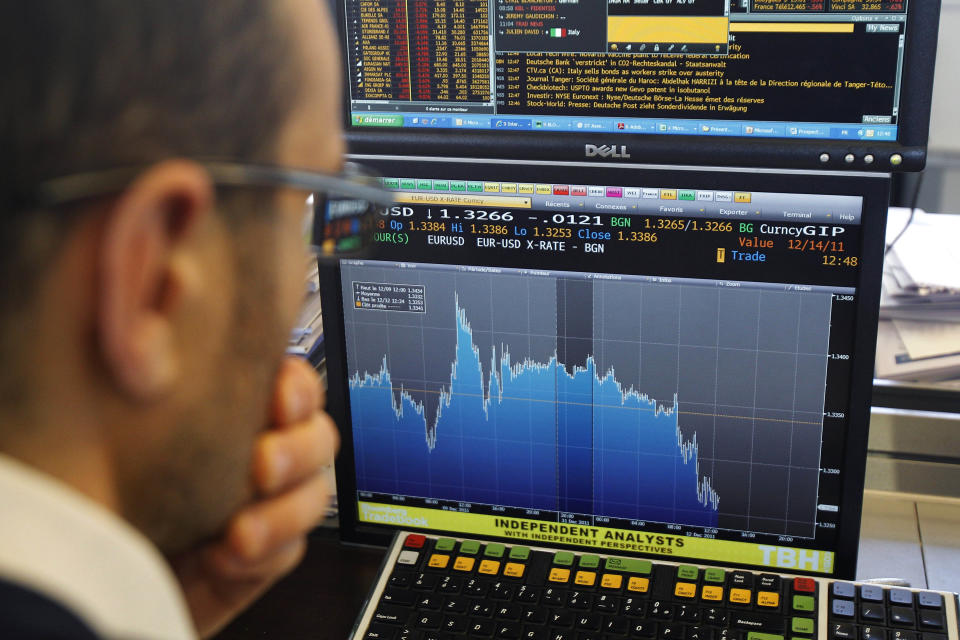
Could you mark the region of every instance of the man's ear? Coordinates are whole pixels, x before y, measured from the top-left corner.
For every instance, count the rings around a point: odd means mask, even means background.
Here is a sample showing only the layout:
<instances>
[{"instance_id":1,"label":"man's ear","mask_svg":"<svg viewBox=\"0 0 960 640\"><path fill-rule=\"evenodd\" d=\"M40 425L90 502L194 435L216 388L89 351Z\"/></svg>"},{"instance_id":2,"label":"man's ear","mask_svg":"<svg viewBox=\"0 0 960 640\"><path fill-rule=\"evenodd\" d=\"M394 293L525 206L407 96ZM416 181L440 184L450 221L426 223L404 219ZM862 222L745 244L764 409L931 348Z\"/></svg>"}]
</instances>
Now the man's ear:
<instances>
[{"instance_id":1,"label":"man's ear","mask_svg":"<svg viewBox=\"0 0 960 640\"><path fill-rule=\"evenodd\" d=\"M205 217L211 215L214 202L214 187L206 171L198 164L184 160L170 160L153 166L140 175L118 198L108 212L98 250L98 303L95 322L102 356L113 381L122 391L139 400L147 400L166 393L176 378L180 363L172 317L184 299L191 296L200 276L192 261L180 259L178 251Z\"/></svg>"}]
</instances>

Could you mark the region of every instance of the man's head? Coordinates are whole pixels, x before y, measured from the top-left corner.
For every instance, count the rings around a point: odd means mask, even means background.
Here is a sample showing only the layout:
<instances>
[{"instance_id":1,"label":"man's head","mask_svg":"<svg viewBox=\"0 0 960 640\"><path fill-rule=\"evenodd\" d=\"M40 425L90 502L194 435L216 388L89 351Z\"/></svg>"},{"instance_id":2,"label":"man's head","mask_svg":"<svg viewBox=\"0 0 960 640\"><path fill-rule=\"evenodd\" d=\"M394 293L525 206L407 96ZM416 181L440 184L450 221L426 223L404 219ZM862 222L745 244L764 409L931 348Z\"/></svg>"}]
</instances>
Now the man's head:
<instances>
[{"instance_id":1,"label":"man's head","mask_svg":"<svg viewBox=\"0 0 960 640\"><path fill-rule=\"evenodd\" d=\"M340 166L339 95L332 32L319 0L142 0L48 0L3 4L0 52L8 67L0 116L0 172L0 282L0 448L68 481L117 510L170 554L214 533L248 495L250 449L255 435L266 423L272 382L301 297L305 256L302 244L303 191L217 187L195 158L219 158L336 172ZM44 211L26 211L12 204L16 195L58 176L125 166L144 166L144 170L118 194Z\"/></svg>"}]
</instances>

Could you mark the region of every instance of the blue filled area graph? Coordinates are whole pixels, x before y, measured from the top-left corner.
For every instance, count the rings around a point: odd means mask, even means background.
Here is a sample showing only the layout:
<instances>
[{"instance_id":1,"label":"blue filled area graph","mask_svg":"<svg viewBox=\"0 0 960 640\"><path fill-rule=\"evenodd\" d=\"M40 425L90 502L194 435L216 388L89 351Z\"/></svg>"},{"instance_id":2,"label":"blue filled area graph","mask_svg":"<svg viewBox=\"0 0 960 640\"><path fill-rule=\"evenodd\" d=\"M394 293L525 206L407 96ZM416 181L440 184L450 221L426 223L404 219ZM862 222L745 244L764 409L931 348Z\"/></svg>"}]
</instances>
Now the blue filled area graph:
<instances>
[{"instance_id":1,"label":"blue filled area graph","mask_svg":"<svg viewBox=\"0 0 960 640\"><path fill-rule=\"evenodd\" d=\"M788 298L718 291L716 286L671 285L596 281L578 277L511 272L467 273L432 265L405 266L368 263L343 267L343 290L347 301L359 289L354 283L407 293L415 284L425 297L425 309L397 303L391 310L374 309L376 298L345 305L351 420L360 491L704 527L723 527L798 535L812 531L815 512L825 359L829 320L829 295L795 294L790 299L802 313L787 329L790 344L742 344L746 335L773 318ZM771 371L788 366L793 397L786 399ZM723 331L732 319L752 323L750 332ZM816 330L800 328L801 320L816 324ZM681 321L684 309L698 313Z\"/></svg>"}]
</instances>

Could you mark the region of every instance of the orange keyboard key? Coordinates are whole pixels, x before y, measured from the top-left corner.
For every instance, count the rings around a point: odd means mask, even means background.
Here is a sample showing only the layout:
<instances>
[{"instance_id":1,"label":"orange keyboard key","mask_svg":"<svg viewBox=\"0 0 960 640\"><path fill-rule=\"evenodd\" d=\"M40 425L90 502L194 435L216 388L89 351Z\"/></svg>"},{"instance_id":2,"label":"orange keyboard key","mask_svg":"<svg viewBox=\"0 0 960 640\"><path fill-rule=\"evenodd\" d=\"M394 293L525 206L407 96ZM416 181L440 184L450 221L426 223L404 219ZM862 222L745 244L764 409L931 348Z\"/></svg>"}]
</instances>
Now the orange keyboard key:
<instances>
[{"instance_id":1,"label":"orange keyboard key","mask_svg":"<svg viewBox=\"0 0 960 640\"><path fill-rule=\"evenodd\" d=\"M570 569L555 567L550 570L548 581L560 583L565 583L569 581L570 573Z\"/></svg>"},{"instance_id":2,"label":"orange keyboard key","mask_svg":"<svg viewBox=\"0 0 960 640\"><path fill-rule=\"evenodd\" d=\"M723 588L718 586L704 586L702 590L702 599L706 601L723 601Z\"/></svg>"},{"instance_id":3,"label":"orange keyboard key","mask_svg":"<svg viewBox=\"0 0 960 640\"><path fill-rule=\"evenodd\" d=\"M748 604L751 602L752 594L751 590L734 588L730 590L729 596L729 600L731 603L742 604Z\"/></svg>"},{"instance_id":4,"label":"orange keyboard key","mask_svg":"<svg viewBox=\"0 0 960 640\"><path fill-rule=\"evenodd\" d=\"M623 576L618 574L603 574L601 581L601 586L605 588L614 589L620 589L622 585Z\"/></svg>"},{"instance_id":5,"label":"orange keyboard key","mask_svg":"<svg viewBox=\"0 0 960 640\"><path fill-rule=\"evenodd\" d=\"M589 571L577 571L574 582L578 585L583 586L592 586L595 584L597 576L595 572Z\"/></svg>"},{"instance_id":6,"label":"orange keyboard key","mask_svg":"<svg viewBox=\"0 0 960 640\"><path fill-rule=\"evenodd\" d=\"M450 555L440 554L433 554L428 562L428 566L432 568L438 568L442 569L447 567L450 559Z\"/></svg>"},{"instance_id":7,"label":"orange keyboard key","mask_svg":"<svg viewBox=\"0 0 960 640\"><path fill-rule=\"evenodd\" d=\"M515 563L510 562L506 564L504 568L504 576L516 578L519 578L523 576L525 568L525 564Z\"/></svg>"},{"instance_id":8,"label":"orange keyboard key","mask_svg":"<svg viewBox=\"0 0 960 640\"><path fill-rule=\"evenodd\" d=\"M649 589L649 579L644 577L630 577L628 581L627 588L628 591L640 593L646 593Z\"/></svg>"},{"instance_id":9,"label":"orange keyboard key","mask_svg":"<svg viewBox=\"0 0 960 640\"><path fill-rule=\"evenodd\" d=\"M775 608L779 607L780 599L779 593L762 591L758 593L757 602L758 606L764 607Z\"/></svg>"},{"instance_id":10,"label":"orange keyboard key","mask_svg":"<svg viewBox=\"0 0 960 640\"><path fill-rule=\"evenodd\" d=\"M697 586L695 583L681 582L677 582L675 588L674 596L681 598L693 598L696 596Z\"/></svg>"},{"instance_id":11,"label":"orange keyboard key","mask_svg":"<svg viewBox=\"0 0 960 640\"><path fill-rule=\"evenodd\" d=\"M461 556L457 557L454 563L454 569L458 571L462 571L467 572L472 571L475 563L475 559L470 557L465 557Z\"/></svg>"},{"instance_id":12,"label":"orange keyboard key","mask_svg":"<svg viewBox=\"0 0 960 640\"><path fill-rule=\"evenodd\" d=\"M500 565L500 561L487 560L483 560L480 564L478 571L478 573L488 575L496 575L499 571Z\"/></svg>"}]
</instances>

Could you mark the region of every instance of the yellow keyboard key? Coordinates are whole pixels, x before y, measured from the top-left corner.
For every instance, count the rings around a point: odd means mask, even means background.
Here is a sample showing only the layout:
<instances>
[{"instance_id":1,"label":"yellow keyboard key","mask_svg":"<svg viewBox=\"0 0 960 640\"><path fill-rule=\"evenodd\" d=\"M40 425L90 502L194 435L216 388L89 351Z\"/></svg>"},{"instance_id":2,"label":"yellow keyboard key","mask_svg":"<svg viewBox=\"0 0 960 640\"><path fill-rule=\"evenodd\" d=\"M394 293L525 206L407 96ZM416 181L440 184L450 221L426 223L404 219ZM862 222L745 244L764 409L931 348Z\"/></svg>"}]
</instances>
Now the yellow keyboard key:
<instances>
[{"instance_id":1,"label":"yellow keyboard key","mask_svg":"<svg viewBox=\"0 0 960 640\"><path fill-rule=\"evenodd\" d=\"M478 573L488 575L496 575L499 571L500 565L500 561L487 560L483 560L480 564L478 571Z\"/></svg>"},{"instance_id":2,"label":"yellow keyboard key","mask_svg":"<svg viewBox=\"0 0 960 640\"><path fill-rule=\"evenodd\" d=\"M681 598L693 598L696 596L697 586L695 583L677 582L675 588L675 596Z\"/></svg>"},{"instance_id":3,"label":"yellow keyboard key","mask_svg":"<svg viewBox=\"0 0 960 640\"><path fill-rule=\"evenodd\" d=\"M729 596L729 600L731 603L742 604L749 604L752 596L751 590L734 588L730 590Z\"/></svg>"},{"instance_id":4,"label":"yellow keyboard key","mask_svg":"<svg viewBox=\"0 0 960 640\"><path fill-rule=\"evenodd\" d=\"M702 590L702 599L706 601L723 601L723 588L718 586L704 586Z\"/></svg>"},{"instance_id":5,"label":"yellow keyboard key","mask_svg":"<svg viewBox=\"0 0 960 640\"><path fill-rule=\"evenodd\" d=\"M780 597L778 593L762 591L758 593L757 600L758 606L765 607L775 608L779 606Z\"/></svg>"},{"instance_id":6,"label":"yellow keyboard key","mask_svg":"<svg viewBox=\"0 0 960 640\"><path fill-rule=\"evenodd\" d=\"M525 564L515 563L510 562L506 564L504 568L504 576L518 578L522 577L524 573L525 568Z\"/></svg>"},{"instance_id":7,"label":"yellow keyboard key","mask_svg":"<svg viewBox=\"0 0 960 640\"><path fill-rule=\"evenodd\" d=\"M644 577L630 577L628 581L627 588L628 591L640 593L646 593L649 589L649 579Z\"/></svg>"},{"instance_id":8,"label":"yellow keyboard key","mask_svg":"<svg viewBox=\"0 0 960 640\"><path fill-rule=\"evenodd\" d=\"M623 576L616 574L604 574L601 579L601 586L605 588L614 589L620 589L622 585Z\"/></svg>"},{"instance_id":9,"label":"yellow keyboard key","mask_svg":"<svg viewBox=\"0 0 960 640\"><path fill-rule=\"evenodd\" d=\"M570 574L570 569L555 567L551 569L548 578L550 582L564 583L568 582Z\"/></svg>"},{"instance_id":10,"label":"yellow keyboard key","mask_svg":"<svg viewBox=\"0 0 960 640\"><path fill-rule=\"evenodd\" d=\"M470 557L457 557L454 563L454 569L458 571L462 571L467 572L472 571L475 563L475 559Z\"/></svg>"},{"instance_id":11,"label":"yellow keyboard key","mask_svg":"<svg viewBox=\"0 0 960 640\"><path fill-rule=\"evenodd\" d=\"M428 566L432 568L446 568L449 562L450 556L443 554L433 554L428 562Z\"/></svg>"},{"instance_id":12,"label":"yellow keyboard key","mask_svg":"<svg viewBox=\"0 0 960 640\"><path fill-rule=\"evenodd\" d=\"M596 573L591 571L577 571L574 582L578 585L583 586L593 586L596 581Z\"/></svg>"}]
</instances>

